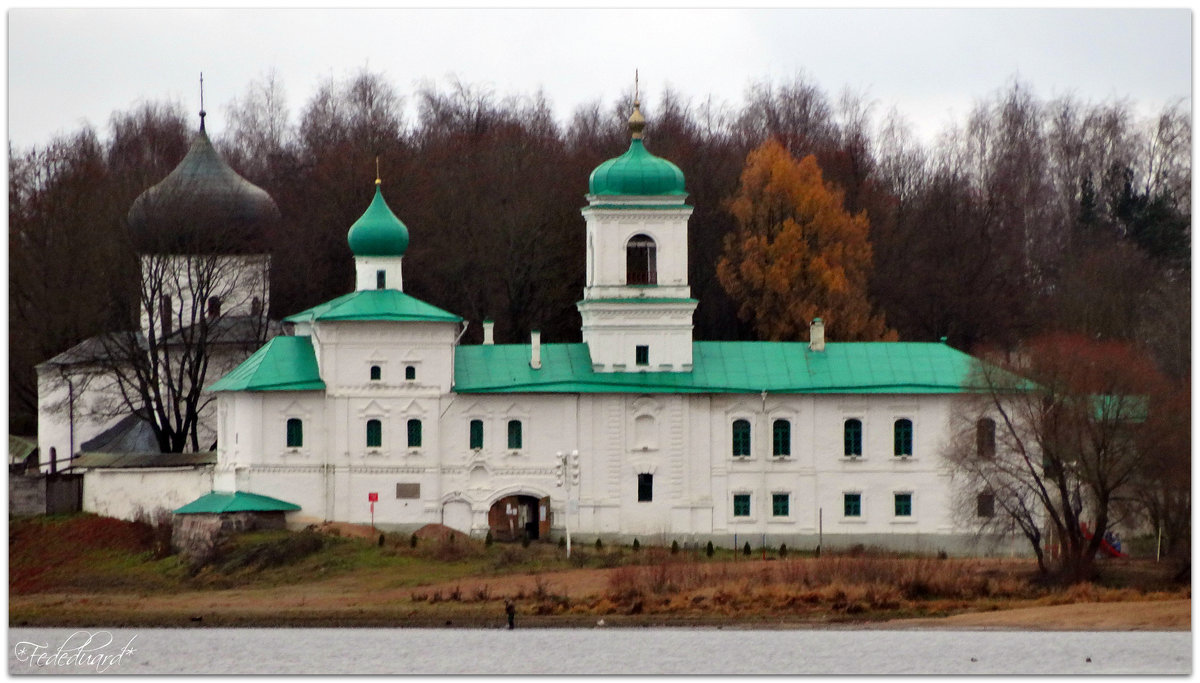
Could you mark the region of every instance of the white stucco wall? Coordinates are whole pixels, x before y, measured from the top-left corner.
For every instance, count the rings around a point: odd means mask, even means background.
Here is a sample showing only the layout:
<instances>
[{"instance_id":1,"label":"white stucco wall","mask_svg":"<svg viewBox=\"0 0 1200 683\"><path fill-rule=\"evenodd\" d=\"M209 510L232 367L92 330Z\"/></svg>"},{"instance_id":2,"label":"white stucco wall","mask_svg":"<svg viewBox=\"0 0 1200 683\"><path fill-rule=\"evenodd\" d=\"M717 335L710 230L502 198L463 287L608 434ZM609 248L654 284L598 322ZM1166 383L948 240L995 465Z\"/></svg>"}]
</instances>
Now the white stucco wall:
<instances>
[{"instance_id":1,"label":"white stucco wall","mask_svg":"<svg viewBox=\"0 0 1200 683\"><path fill-rule=\"evenodd\" d=\"M168 511L178 508L213 490L213 479L211 467L179 468L94 469L84 472L83 499L83 510L100 515L133 521L140 513L151 517L157 510L164 509Z\"/></svg>"}]
</instances>

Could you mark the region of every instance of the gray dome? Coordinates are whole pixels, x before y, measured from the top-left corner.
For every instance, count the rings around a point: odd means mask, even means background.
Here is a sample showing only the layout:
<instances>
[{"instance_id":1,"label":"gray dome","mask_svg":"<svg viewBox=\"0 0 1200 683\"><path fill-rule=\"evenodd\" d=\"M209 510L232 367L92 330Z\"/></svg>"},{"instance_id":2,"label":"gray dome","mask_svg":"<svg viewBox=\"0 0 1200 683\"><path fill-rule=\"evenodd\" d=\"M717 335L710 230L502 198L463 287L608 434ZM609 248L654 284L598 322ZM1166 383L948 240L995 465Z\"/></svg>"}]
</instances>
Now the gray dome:
<instances>
[{"instance_id":1,"label":"gray dome","mask_svg":"<svg viewBox=\"0 0 1200 683\"><path fill-rule=\"evenodd\" d=\"M263 190L239 175L219 156L205 132L202 119L201 128L182 161L162 181L143 192L134 202L128 214L128 220L138 250L144 253L241 253L265 251L268 227L279 219L280 213L273 199Z\"/></svg>"}]
</instances>

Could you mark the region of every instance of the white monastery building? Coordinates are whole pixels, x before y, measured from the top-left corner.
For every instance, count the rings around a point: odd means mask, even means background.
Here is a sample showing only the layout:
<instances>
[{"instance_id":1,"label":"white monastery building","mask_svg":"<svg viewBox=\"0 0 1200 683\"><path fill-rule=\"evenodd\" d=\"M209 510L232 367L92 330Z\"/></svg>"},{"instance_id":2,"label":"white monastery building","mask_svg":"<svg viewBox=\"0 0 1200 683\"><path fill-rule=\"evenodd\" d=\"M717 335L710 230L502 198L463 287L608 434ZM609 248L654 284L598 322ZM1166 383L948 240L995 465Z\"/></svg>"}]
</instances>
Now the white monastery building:
<instances>
[{"instance_id":1,"label":"white monastery building","mask_svg":"<svg viewBox=\"0 0 1200 683\"><path fill-rule=\"evenodd\" d=\"M77 455L88 438L106 455L82 454L71 466L85 471L84 508L124 518L160 507L188 512L219 500L286 511L289 526L340 520L404 532L437 522L477 536L556 538L568 531L580 540L743 543L804 547L860 544L921 550L965 550L972 531L953 514L954 494L940 454L950 434L952 404L964 389L973 358L940 343L826 342L823 322L815 319L808 343L695 341L687 259L689 207L681 169L644 148L642 115L634 102L629 150L594 169L586 198L586 279L581 301L582 344L542 344L536 330L527 344L496 345L486 320L482 345L460 345L465 320L403 292L402 266L409 232L385 202L379 179L367 210L348 230L356 265L355 291L284 319L283 332L254 351L246 321L264 320L268 259L250 245L227 254L227 293L214 303L232 331L214 362L224 376L206 388L217 400L203 415L202 434L215 434L216 452L127 456L112 451L138 451L134 416L85 419L75 410L104 397L75 391L96 369L81 360L90 341L39 366L41 452ZM279 217L271 198L228 169L207 140L203 127L180 167L136 202L130 224L172 188L221 206L229 222L253 226ZM198 311L164 299L181 329ZM190 257L158 242L169 263L191 264ZM143 337L164 324L143 310Z\"/></svg>"},{"instance_id":2,"label":"white monastery building","mask_svg":"<svg viewBox=\"0 0 1200 683\"><path fill-rule=\"evenodd\" d=\"M642 141L643 119L635 102L629 150L593 170L586 205L586 285L579 305L583 343L543 344L534 330L528 344L494 345L488 321L481 345L461 345L462 318L403 293L402 267L409 231L386 204L378 179L374 199L347 236L356 261L356 291L285 319L289 328L208 389L218 395L218 448L212 489L273 497L300 507L287 518L293 526L336 519L403 531L438 522L478 536L547 538L569 531L578 539L751 542L800 546L859 543L930 550L958 545L970 536L952 520L952 489L939 455L949 432L951 403L962 391L972 358L940 343L839 343L825 340L822 320L813 320L809 343L711 342L693 340L693 300L687 278L688 218L684 177L677 166L648 152Z\"/></svg>"}]
</instances>

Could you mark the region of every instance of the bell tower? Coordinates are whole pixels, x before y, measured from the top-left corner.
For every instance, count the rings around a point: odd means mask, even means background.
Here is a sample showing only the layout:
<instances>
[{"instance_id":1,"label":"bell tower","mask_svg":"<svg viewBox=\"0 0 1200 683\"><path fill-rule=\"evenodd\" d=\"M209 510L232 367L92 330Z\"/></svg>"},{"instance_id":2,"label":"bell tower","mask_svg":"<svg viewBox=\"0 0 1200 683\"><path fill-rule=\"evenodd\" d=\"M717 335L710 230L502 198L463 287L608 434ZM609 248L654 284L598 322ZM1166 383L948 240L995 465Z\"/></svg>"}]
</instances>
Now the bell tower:
<instances>
[{"instance_id":1,"label":"bell tower","mask_svg":"<svg viewBox=\"0 0 1200 683\"><path fill-rule=\"evenodd\" d=\"M586 220L587 242L586 280L583 300L576 305L582 316L582 336L589 349L594 372L686 372L692 369L692 317L698 301L691 298L687 275L687 222L693 209L685 203L684 175L675 164L649 153L643 142L644 120L636 94L630 121L631 144L624 154L600 164L590 176L588 203L581 211Z\"/></svg>"}]
</instances>

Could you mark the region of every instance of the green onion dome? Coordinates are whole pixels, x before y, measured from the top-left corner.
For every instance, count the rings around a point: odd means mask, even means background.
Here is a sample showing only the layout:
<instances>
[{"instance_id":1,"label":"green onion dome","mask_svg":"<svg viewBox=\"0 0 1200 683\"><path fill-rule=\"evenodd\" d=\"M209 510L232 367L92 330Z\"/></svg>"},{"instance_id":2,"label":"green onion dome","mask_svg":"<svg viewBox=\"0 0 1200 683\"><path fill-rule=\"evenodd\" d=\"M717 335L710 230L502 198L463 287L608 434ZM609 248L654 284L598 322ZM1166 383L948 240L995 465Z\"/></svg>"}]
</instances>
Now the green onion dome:
<instances>
[{"instance_id":1,"label":"green onion dome","mask_svg":"<svg viewBox=\"0 0 1200 683\"><path fill-rule=\"evenodd\" d=\"M603 162L591 174L589 184L590 195L686 195L684 174L676 165L651 153L646 149L642 138L645 120L640 112L639 103L635 101L633 112L629 120L631 143L629 149L620 156Z\"/></svg>"},{"instance_id":2,"label":"green onion dome","mask_svg":"<svg viewBox=\"0 0 1200 683\"><path fill-rule=\"evenodd\" d=\"M395 215L382 197L379 181L377 181L374 199L364 213L351 227L348 233L349 245L355 256L404 256L409 242L409 236L407 228Z\"/></svg>"}]
</instances>

